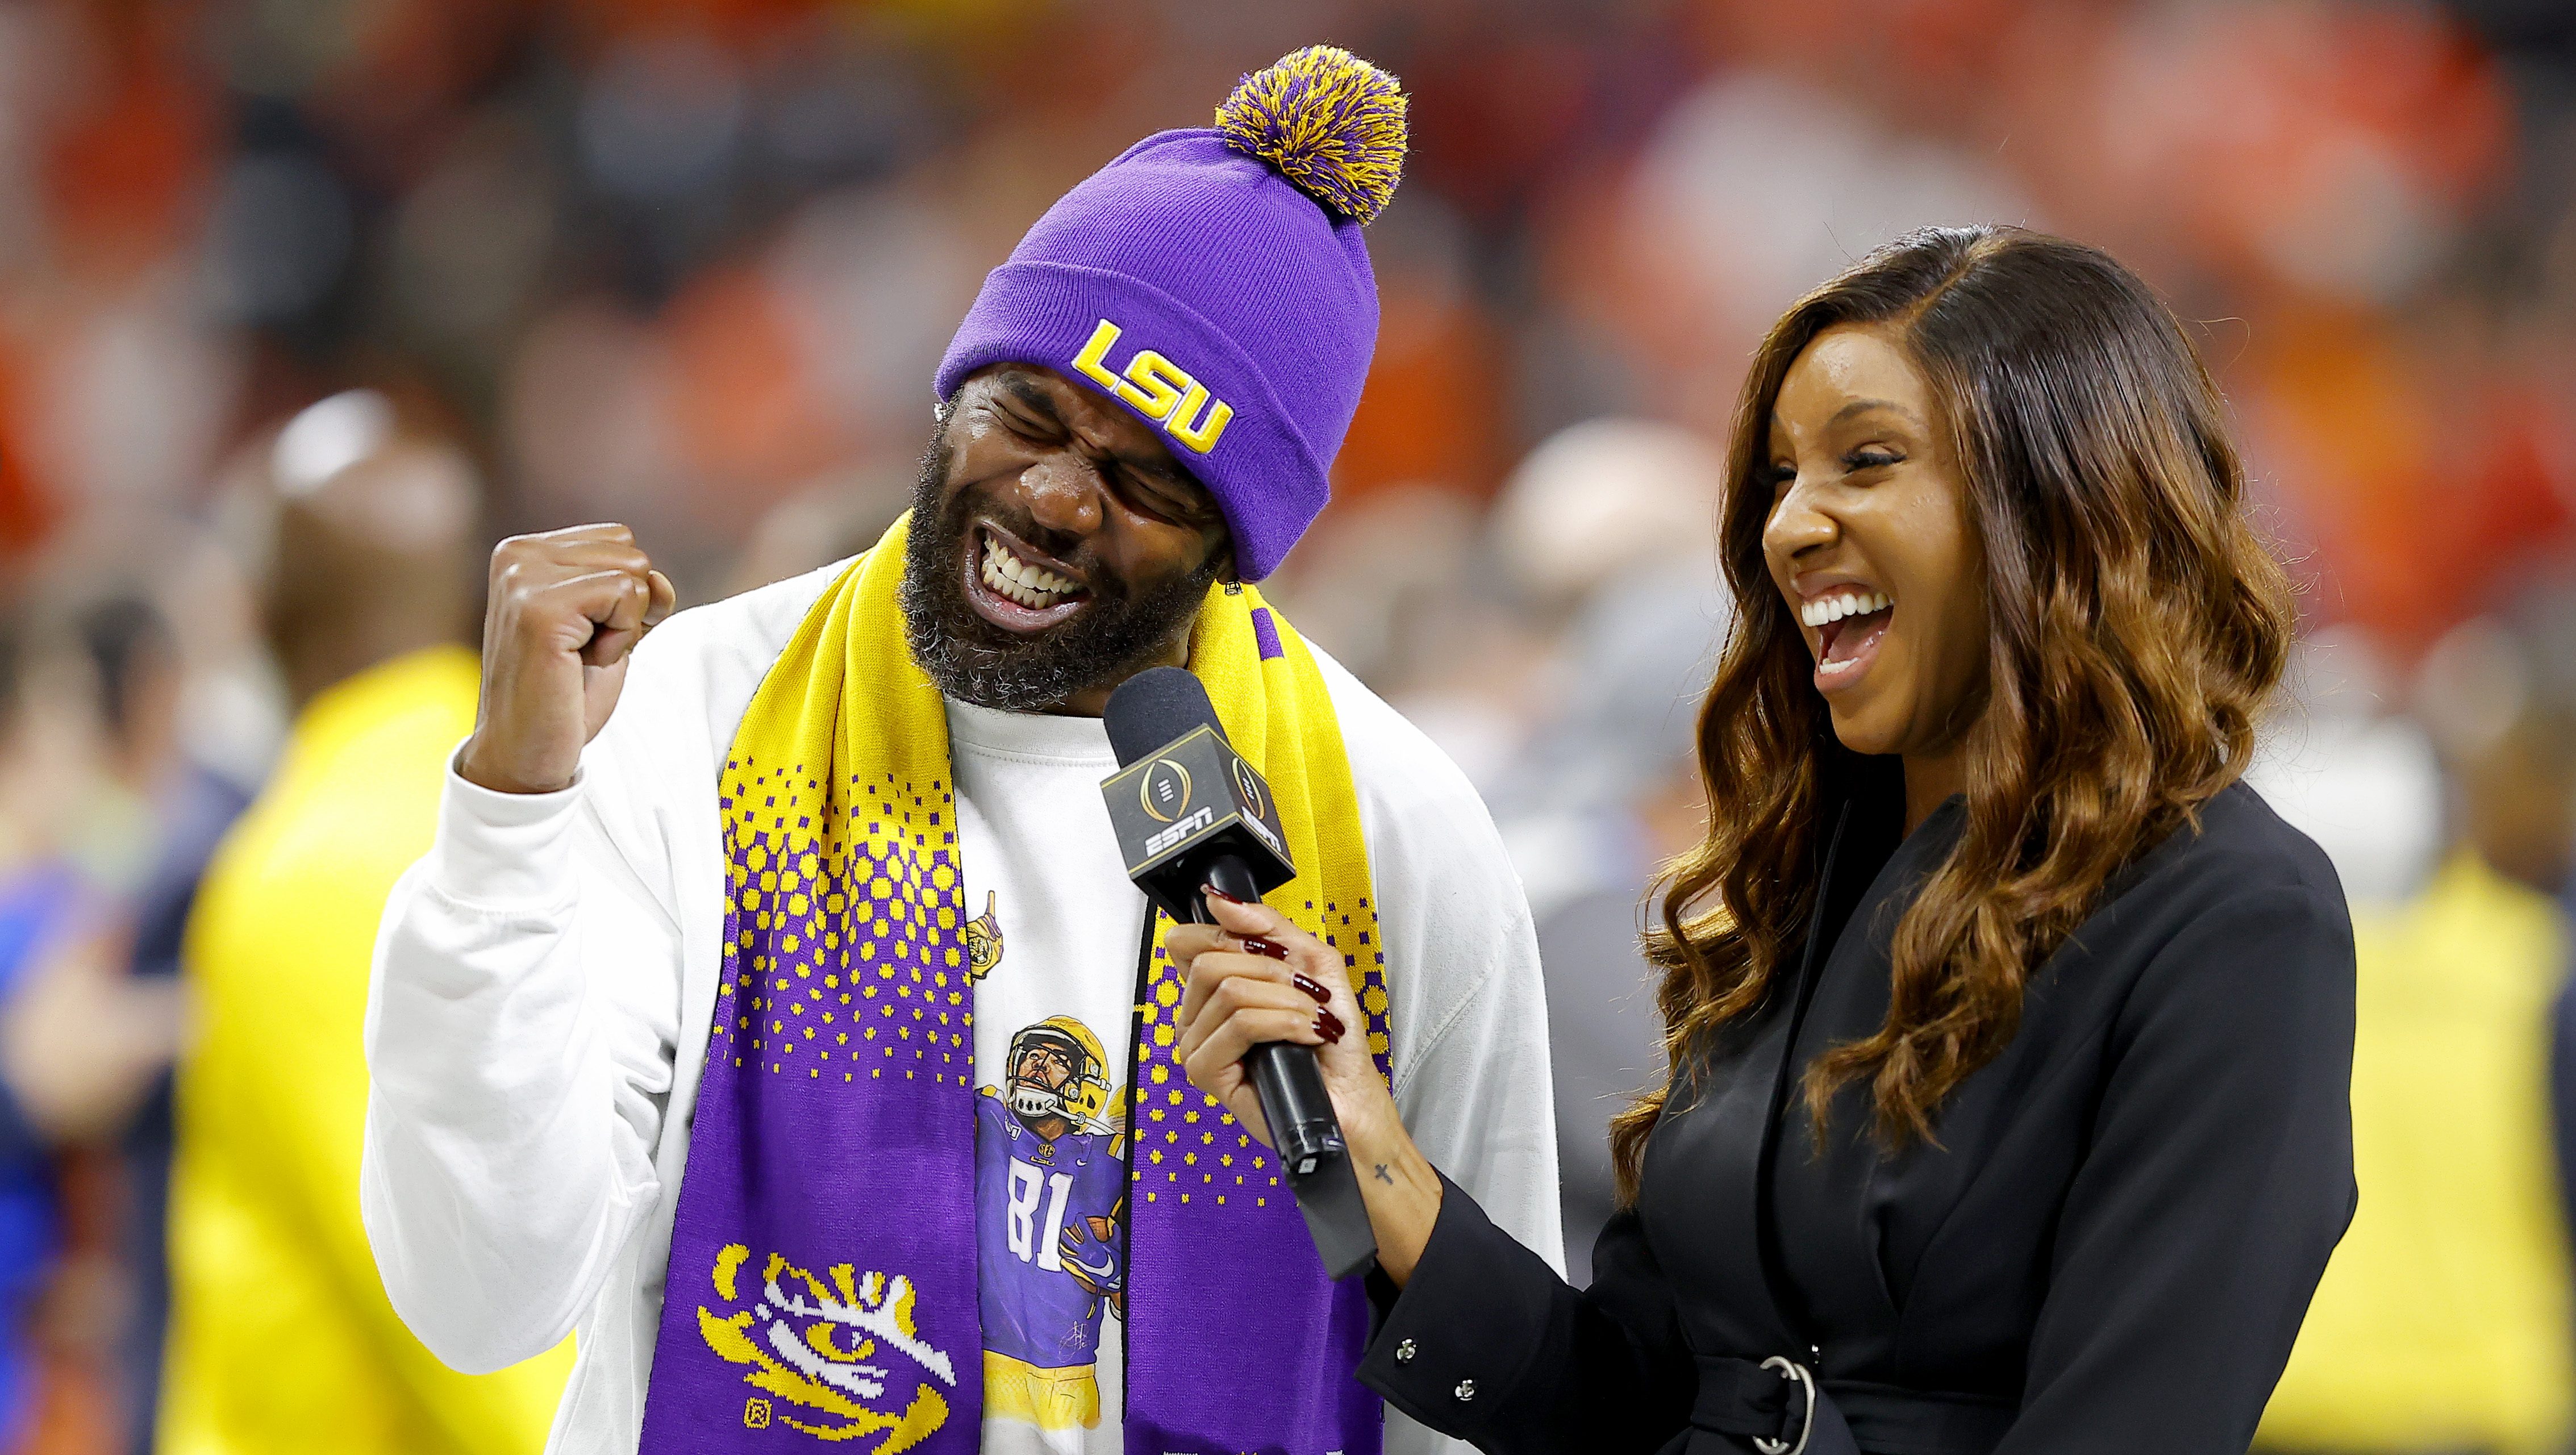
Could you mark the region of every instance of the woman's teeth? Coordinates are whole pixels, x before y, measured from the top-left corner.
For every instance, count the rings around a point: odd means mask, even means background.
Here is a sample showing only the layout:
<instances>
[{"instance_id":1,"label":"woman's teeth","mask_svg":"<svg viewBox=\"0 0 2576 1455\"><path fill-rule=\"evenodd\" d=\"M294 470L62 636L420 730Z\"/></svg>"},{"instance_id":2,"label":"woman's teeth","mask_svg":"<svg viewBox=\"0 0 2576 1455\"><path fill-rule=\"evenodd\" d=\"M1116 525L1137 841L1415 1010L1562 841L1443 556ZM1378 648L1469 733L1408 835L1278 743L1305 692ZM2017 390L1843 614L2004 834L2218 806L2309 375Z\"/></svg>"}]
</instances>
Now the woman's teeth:
<instances>
[{"instance_id":1,"label":"woman's teeth","mask_svg":"<svg viewBox=\"0 0 2576 1455\"><path fill-rule=\"evenodd\" d=\"M1081 587L1059 575L1021 560L996 538L987 536L980 578L988 588L1026 607L1040 609L1059 604L1079 594Z\"/></svg>"},{"instance_id":2,"label":"woman's teeth","mask_svg":"<svg viewBox=\"0 0 2576 1455\"><path fill-rule=\"evenodd\" d=\"M1846 593L1841 595L1815 599L1804 604L1798 612L1802 624L1809 627L1819 627L1848 616L1867 614L1891 608L1893 599L1883 593Z\"/></svg>"}]
</instances>

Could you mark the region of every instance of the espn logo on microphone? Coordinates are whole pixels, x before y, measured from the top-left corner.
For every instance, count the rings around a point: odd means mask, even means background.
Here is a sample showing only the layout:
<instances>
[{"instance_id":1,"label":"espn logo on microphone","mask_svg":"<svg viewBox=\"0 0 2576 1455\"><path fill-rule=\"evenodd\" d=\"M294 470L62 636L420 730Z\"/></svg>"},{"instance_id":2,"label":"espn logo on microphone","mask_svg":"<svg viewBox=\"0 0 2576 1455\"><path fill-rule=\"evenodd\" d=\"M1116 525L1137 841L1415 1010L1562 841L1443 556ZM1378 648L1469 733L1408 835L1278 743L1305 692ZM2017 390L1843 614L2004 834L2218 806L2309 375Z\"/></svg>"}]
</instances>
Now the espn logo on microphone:
<instances>
[{"instance_id":1,"label":"espn logo on microphone","mask_svg":"<svg viewBox=\"0 0 2576 1455\"><path fill-rule=\"evenodd\" d=\"M1202 806L1187 816L1150 836L1145 844L1145 852L1149 860L1160 856L1171 848L1186 841L1192 836L1213 826L1215 819L1214 808Z\"/></svg>"}]
</instances>

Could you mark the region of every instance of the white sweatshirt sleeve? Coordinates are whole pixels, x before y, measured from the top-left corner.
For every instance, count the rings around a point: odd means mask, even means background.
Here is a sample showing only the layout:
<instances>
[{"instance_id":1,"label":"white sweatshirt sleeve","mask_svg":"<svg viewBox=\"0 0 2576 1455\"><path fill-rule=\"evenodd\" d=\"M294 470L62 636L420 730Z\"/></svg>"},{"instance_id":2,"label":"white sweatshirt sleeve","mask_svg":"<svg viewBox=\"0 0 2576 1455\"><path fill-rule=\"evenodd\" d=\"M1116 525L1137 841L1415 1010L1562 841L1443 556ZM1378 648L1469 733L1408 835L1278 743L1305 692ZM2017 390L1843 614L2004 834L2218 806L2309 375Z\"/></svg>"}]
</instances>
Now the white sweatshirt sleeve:
<instances>
[{"instance_id":1,"label":"white sweatshirt sleeve","mask_svg":"<svg viewBox=\"0 0 2576 1455\"><path fill-rule=\"evenodd\" d=\"M1426 917L1424 942L1443 939L1457 960L1447 978L1455 993L1414 1009L1434 1022L1419 1033L1411 1066L1397 1066L1396 1099L1407 1129L1428 1159L1478 1201L1497 1225L1562 1272L1564 1257L1546 1010L1532 922L1514 876L1503 879L1508 895L1459 897L1485 901L1448 907L1473 910L1481 926L1436 911ZM1510 876L1509 864L1487 864L1480 853L1453 867L1462 872L1495 871ZM1390 932L1391 947L1403 941Z\"/></svg>"},{"instance_id":2,"label":"white sweatshirt sleeve","mask_svg":"<svg viewBox=\"0 0 2576 1455\"><path fill-rule=\"evenodd\" d=\"M1498 1226L1562 1272L1563 1244L1546 1004L1535 934L1526 896L1487 810L1467 779L1426 737L1319 651L1359 790L1386 959L1395 1100L1407 1130L1432 1164L1475 1199ZM1385 1445L1388 1455L1468 1455L1468 1448L1389 1409Z\"/></svg>"},{"instance_id":3,"label":"white sweatshirt sleeve","mask_svg":"<svg viewBox=\"0 0 2576 1455\"><path fill-rule=\"evenodd\" d=\"M593 1303L618 1251L659 1194L652 1158L672 1077L671 1041L635 993L652 984L674 1002L682 952L675 917L615 850L583 797L601 785L595 761L574 789L524 797L483 790L450 773L435 847L394 889L378 941L366 1035L372 1080L361 1182L362 1215L390 1299L407 1324L440 1359L465 1372L493 1371L544 1351L562 1339Z\"/></svg>"},{"instance_id":4,"label":"white sweatshirt sleeve","mask_svg":"<svg viewBox=\"0 0 2576 1455\"><path fill-rule=\"evenodd\" d=\"M550 1450L588 1455L634 1449L717 963L723 892L716 777L742 712L786 641L846 562L671 617L637 646L616 712L584 753L576 786L552 795L493 794L449 773L435 844L390 895L377 942L365 1036L371 1083L359 1196L370 1244L393 1306L429 1349L461 1371L490 1371L547 1350L579 1324L580 1356Z\"/></svg>"},{"instance_id":5,"label":"white sweatshirt sleeve","mask_svg":"<svg viewBox=\"0 0 2576 1455\"><path fill-rule=\"evenodd\" d=\"M703 620L673 620L640 646L615 715L585 751L576 785L553 795L511 795L479 788L449 770L435 844L390 895L376 948L366 1032L371 1087L361 1177L362 1218L391 1302L413 1332L447 1364L468 1372L495 1370L553 1347L593 1308L631 1237L662 1200L656 1155L673 1086L685 967L672 848L682 813L711 814L712 764L705 745Z\"/></svg>"}]
</instances>

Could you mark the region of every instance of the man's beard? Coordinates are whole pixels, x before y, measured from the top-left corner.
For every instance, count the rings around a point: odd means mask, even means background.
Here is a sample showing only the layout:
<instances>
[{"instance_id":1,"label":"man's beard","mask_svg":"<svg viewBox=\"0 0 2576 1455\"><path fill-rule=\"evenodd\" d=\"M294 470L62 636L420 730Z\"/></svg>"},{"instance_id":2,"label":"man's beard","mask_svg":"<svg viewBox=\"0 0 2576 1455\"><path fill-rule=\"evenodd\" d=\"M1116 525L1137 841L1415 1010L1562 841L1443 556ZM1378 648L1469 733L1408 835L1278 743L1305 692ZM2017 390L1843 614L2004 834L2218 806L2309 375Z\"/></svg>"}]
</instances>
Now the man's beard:
<instances>
[{"instance_id":1,"label":"man's beard","mask_svg":"<svg viewBox=\"0 0 2576 1455\"><path fill-rule=\"evenodd\" d=\"M942 504L941 497L952 459L943 422L925 450L913 505L900 598L911 656L947 697L981 707L1018 712L1042 711L1061 705L1075 694L1120 681L1155 663L1186 626L1224 567L1222 551L1188 575L1133 597L1098 559L1056 550L1063 538L1025 518L1008 518L997 500L989 511L1000 526L1083 571L1092 599L1063 624L1027 636L1007 631L979 615L964 595L971 522L978 504L974 492L961 490Z\"/></svg>"}]
</instances>

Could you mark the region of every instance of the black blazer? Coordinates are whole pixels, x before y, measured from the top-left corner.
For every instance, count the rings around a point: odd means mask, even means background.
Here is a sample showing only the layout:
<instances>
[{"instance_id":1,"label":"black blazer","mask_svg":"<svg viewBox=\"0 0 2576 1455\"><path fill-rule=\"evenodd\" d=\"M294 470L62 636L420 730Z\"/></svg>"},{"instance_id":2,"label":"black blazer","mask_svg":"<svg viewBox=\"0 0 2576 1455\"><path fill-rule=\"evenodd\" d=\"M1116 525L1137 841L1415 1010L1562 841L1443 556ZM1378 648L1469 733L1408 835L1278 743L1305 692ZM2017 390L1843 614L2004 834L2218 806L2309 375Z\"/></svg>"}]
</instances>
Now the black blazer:
<instances>
[{"instance_id":1,"label":"black blazer","mask_svg":"<svg viewBox=\"0 0 2576 1455\"><path fill-rule=\"evenodd\" d=\"M1845 1087L1820 1153L1798 1089L1799 1072L1823 1047L1872 1034L1887 1013L1892 926L1961 830L1956 798L1901 842L1896 793L1875 770L1827 812L1838 825L1820 858L1825 892L1797 972L1682 1076L1647 1149L1639 1203L1601 1234L1591 1289L1577 1293L1451 1185L1424 1255L1402 1293L1373 1278L1379 1323L1358 1374L1399 1410L1493 1452L1752 1451L1885 1455L2233 1455L2246 1449L2323 1267L2355 1208L2349 1102L2355 976L2350 917L2326 857L2240 783L2108 884L2103 905L2029 981L2019 1035L1941 1108L1935 1146L1883 1155L1869 1137L1866 1089ZM1820 1392L1809 1430L1806 1379Z\"/></svg>"}]
</instances>

